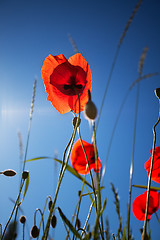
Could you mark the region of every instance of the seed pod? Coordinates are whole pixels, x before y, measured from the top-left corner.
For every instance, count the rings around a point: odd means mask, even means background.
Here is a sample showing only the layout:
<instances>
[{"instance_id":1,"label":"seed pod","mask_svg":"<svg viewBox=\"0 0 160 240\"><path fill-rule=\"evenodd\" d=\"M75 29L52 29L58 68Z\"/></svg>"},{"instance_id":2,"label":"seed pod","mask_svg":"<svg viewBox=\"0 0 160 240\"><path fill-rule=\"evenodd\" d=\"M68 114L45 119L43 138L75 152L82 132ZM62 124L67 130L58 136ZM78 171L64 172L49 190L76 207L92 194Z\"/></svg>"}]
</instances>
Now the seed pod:
<instances>
[{"instance_id":1,"label":"seed pod","mask_svg":"<svg viewBox=\"0 0 160 240\"><path fill-rule=\"evenodd\" d=\"M29 172L27 171L23 171L22 176L23 179L27 179L29 174Z\"/></svg>"},{"instance_id":2,"label":"seed pod","mask_svg":"<svg viewBox=\"0 0 160 240\"><path fill-rule=\"evenodd\" d=\"M19 220L21 222L19 223L25 224L26 220L26 217L22 215Z\"/></svg>"},{"instance_id":3,"label":"seed pod","mask_svg":"<svg viewBox=\"0 0 160 240\"><path fill-rule=\"evenodd\" d=\"M73 126L75 127L77 122L77 119L78 121L78 123L77 127L80 125L81 121L80 117L79 120L78 119L78 118L79 117L74 117L72 121Z\"/></svg>"},{"instance_id":4,"label":"seed pod","mask_svg":"<svg viewBox=\"0 0 160 240\"><path fill-rule=\"evenodd\" d=\"M7 176L11 177L16 175L16 172L14 170L10 169L6 170L0 173L2 174L6 176Z\"/></svg>"},{"instance_id":5,"label":"seed pod","mask_svg":"<svg viewBox=\"0 0 160 240\"><path fill-rule=\"evenodd\" d=\"M155 89L155 94L160 101L160 88L156 88L158 89Z\"/></svg>"},{"instance_id":6,"label":"seed pod","mask_svg":"<svg viewBox=\"0 0 160 240\"><path fill-rule=\"evenodd\" d=\"M34 225L31 230L31 235L33 238L37 238L39 235L39 230L37 226L35 225Z\"/></svg>"},{"instance_id":7,"label":"seed pod","mask_svg":"<svg viewBox=\"0 0 160 240\"><path fill-rule=\"evenodd\" d=\"M97 115L97 109L94 103L90 100L89 100L86 105L84 111L85 114L87 118L91 120L95 120L95 119Z\"/></svg>"},{"instance_id":8,"label":"seed pod","mask_svg":"<svg viewBox=\"0 0 160 240\"><path fill-rule=\"evenodd\" d=\"M55 215L53 215L51 219L51 224L52 228L55 228L57 223L57 219Z\"/></svg>"},{"instance_id":9,"label":"seed pod","mask_svg":"<svg viewBox=\"0 0 160 240\"><path fill-rule=\"evenodd\" d=\"M50 212L50 210L52 205L52 200L50 200L48 204L48 208Z\"/></svg>"}]
</instances>

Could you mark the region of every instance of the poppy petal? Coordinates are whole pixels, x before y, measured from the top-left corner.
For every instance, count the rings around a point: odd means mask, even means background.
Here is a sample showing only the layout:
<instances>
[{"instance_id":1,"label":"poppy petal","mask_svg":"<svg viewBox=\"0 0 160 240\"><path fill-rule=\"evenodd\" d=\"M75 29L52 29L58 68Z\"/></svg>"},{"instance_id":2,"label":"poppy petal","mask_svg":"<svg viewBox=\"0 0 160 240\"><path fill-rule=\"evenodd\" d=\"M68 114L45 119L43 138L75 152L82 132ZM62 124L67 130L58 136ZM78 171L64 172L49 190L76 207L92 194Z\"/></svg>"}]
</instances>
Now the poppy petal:
<instances>
[{"instance_id":1,"label":"poppy petal","mask_svg":"<svg viewBox=\"0 0 160 240\"><path fill-rule=\"evenodd\" d=\"M71 163L73 167L78 173L83 174L87 174L89 173L89 169L87 165L87 161L82 147L81 142L79 139L74 145L72 149L71 156ZM90 167L90 169L94 169L96 172L96 166L94 154L94 148L93 144L89 144L89 143L83 140L82 141L89 163ZM99 158L98 159L98 172L100 171L101 167L101 162Z\"/></svg>"},{"instance_id":2,"label":"poppy petal","mask_svg":"<svg viewBox=\"0 0 160 240\"><path fill-rule=\"evenodd\" d=\"M153 166L151 179L156 182L159 183L160 183L160 147L155 147L155 151L153 163ZM149 175L150 171L151 162L152 156L151 156L148 161L144 164L144 166L146 170L148 175ZM152 155L152 150L150 151L151 153Z\"/></svg>"},{"instance_id":3,"label":"poppy petal","mask_svg":"<svg viewBox=\"0 0 160 240\"><path fill-rule=\"evenodd\" d=\"M147 191L144 192L144 193L140 195L133 201L132 210L134 215L138 220L143 221L145 220L146 203L147 197ZM156 212L159 208L159 198L160 194L156 191L152 191L151 189L149 197L149 203L147 219L149 220L151 219L151 215Z\"/></svg>"},{"instance_id":4,"label":"poppy petal","mask_svg":"<svg viewBox=\"0 0 160 240\"><path fill-rule=\"evenodd\" d=\"M66 113L72 110L76 113L80 112L79 111L79 103L77 93L78 91L80 98L80 111L83 111L86 104L88 100L88 89L91 90L91 83L92 81L91 72L88 64L81 54L76 54L69 59L69 61L65 58L63 54L55 56L49 55L44 61L41 71L42 76L44 83L46 91L48 94L47 100L51 101L52 105L61 113Z\"/></svg>"}]
</instances>

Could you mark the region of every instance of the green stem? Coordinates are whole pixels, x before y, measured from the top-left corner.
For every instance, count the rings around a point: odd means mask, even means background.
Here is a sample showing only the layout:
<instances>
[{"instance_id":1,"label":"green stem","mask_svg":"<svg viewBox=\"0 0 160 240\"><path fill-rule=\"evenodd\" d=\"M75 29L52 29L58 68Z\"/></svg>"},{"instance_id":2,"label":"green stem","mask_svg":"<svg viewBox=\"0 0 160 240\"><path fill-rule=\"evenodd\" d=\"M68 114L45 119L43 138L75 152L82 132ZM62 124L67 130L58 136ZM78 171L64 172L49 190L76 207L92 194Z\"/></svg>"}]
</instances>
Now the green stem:
<instances>
[{"instance_id":1,"label":"green stem","mask_svg":"<svg viewBox=\"0 0 160 240\"><path fill-rule=\"evenodd\" d=\"M158 124L160 121L160 109L159 111L159 116L157 121L153 127L153 131L154 137L153 141L152 154L151 162L150 171L148 179L147 197L146 206L145 218L144 223L142 236L142 240L145 240L146 233L147 223L148 210L149 202L150 187L151 185L151 179L153 167L153 163L155 150L156 140L156 133L155 129ZM159 103L160 105L160 102Z\"/></svg>"},{"instance_id":2,"label":"green stem","mask_svg":"<svg viewBox=\"0 0 160 240\"><path fill-rule=\"evenodd\" d=\"M82 197L83 189L84 189L86 174L85 177L83 181L81 192L80 197L79 195L78 207L76 215L75 226L76 229L76 224L77 222L80 209L80 208ZM74 236L73 235L73 240L74 240Z\"/></svg>"},{"instance_id":3,"label":"green stem","mask_svg":"<svg viewBox=\"0 0 160 240\"><path fill-rule=\"evenodd\" d=\"M101 220L102 230L101 230L99 221L99 217L101 208L101 199L100 184L100 177L98 171L98 154L97 150L96 137L96 132L95 123L94 121L92 122L93 126L93 142L95 155L96 169L96 177L97 183L98 199L98 206L96 218L95 228L94 235L97 233L98 226L99 226L100 232L102 239L104 239L103 228L103 220L101 216Z\"/></svg>"},{"instance_id":4,"label":"green stem","mask_svg":"<svg viewBox=\"0 0 160 240\"><path fill-rule=\"evenodd\" d=\"M80 98L78 93L76 89L75 90L76 94L77 93L79 104L79 111L78 118L76 122L76 124L73 131L72 138L68 152L68 153L66 157L66 163L64 165L63 169L61 173L61 175L59 175L59 178L57 186L55 195L50 211L46 225L42 238L42 240L47 240L48 233L49 231L50 223L53 211L55 206L59 191L61 184L65 171L66 170L69 159L69 158L72 148L76 134L80 119Z\"/></svg>"},{"instance_id":5,"label":"green stem","mask_svg":"<svg viewBox=\"0 0 160 240\"><path fill-rule=\"evenodd\" d=\"M24 179L23 179L19 193L16 201L12 211L9 219L4 229L1 239L2 240L5 234L7 228L11 220L16 207L18 208L18 205L20 197L24 183Z\"/></svg>"},{"instance_id":6,"label":"green stem","mask_svg":"<svg viewBox=\"0 0 160 240\"><path fill-rule=\"evenodd\" d=\"M80 132L80 130L78 127L78 132L81 144L83 150L85 155L85 159L86 158L89 171L91 179L92 185L93 190L95 199L95 203L96 215L97 213L97 198L95 189L94 182L92 174L90 167L88 158L84 147L83 144Z\"/></svg>"},{"instance_id":7,"label":"green stem","mask_svg":"<svg viewBox=\"0 0 160 240\"><path fill-rule=\"evenodd\" d=\"M131 201L132 187L133 171L134 156L135 150L135 145L136 133L137 117L138 110L139 94L139 83L137 83L137 89L136 100L135 111L134 128L133 140L132 149L132 156L130 168L130 178L129 195L128 208L127 225L127 240L129 240L130 228L130 217L131 205Z\"/></svg>"},{"instance_id":8,"label":"green stem","mask_svg":"<svg viewBox=\"0 0 160 240\"><path fill-rule=\"evenodd\" d=\"M91 214L92 209L94 205L94 201L93 201L90 206L89 212L87 216L86 221L84 225L83 230L85 231L86 228ZM84 232L82 232L81 237L83 236Z\"/></svg>"}]
</instances>

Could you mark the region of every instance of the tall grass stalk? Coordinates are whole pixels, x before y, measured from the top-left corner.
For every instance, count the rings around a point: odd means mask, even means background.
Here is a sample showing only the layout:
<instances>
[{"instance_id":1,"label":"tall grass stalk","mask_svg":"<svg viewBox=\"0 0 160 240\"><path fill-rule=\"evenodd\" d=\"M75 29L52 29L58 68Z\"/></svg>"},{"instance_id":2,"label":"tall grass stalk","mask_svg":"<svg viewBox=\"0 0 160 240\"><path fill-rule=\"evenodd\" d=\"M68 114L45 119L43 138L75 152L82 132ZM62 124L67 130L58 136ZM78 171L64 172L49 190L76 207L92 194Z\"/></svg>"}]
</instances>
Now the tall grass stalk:
<instances>
[{"instance_id":1,"label":"tall grass stalk","mask_svg":"<svg viewBox=\"0 0 160 240\"><path fill-rule=\"evenodd\" d=\"M140 84L141 83L137 82L136 103L135 108L135 113L134 126L133 135L132 152L131 162L130 169L130 178L129 193L128 208L127 225L127 240L129 240L130 232L130 219L131 203L132 185L133 174L134 160L135 146L136 134L137 118L138 110L139 96L139 92ZM140 57L138 68L139 78L141 78L142 77L144 62L145 61L148 50L148 47L145 47Z\"/></svg>"},{"instance_id":2,"label":"tall grass stalk","mask_svg":"<svg viewBox=\"0 0 160 240\"><path fill-rule=\"evenodd\" d=\"M142 0L139 0L132 13L126 25L125 26L124 30L121 36L118 44L116 50L113 61L111 67L110 72L108 77L106 86L102 101L100 108L99 113L97 120L96 129L98 128L99 122L101 115L103 106L105 101L109 86L112 76L117 60L119 54L120 48L124 39L129 28L142 2Z\"/></svg>"},{"instance_id":3,"label":"tall grass stalk","mask_svg":"<svg viewBox=\"0 0 160 240\"><path fill-rule=\"evenodd\" d=\"M131 206L131 202L132 186L133 173L134 161L135 146L136 134L137 118L138 109L139 95L139 89L140 87L138 82L137 87L136 97L135 114L134 125L133 138L132 149L132 153L130 169L130 176L129 193L128 208L127 225L127 240L129 240L130 232L130 216Z\"/></svg>"}]
</instances>

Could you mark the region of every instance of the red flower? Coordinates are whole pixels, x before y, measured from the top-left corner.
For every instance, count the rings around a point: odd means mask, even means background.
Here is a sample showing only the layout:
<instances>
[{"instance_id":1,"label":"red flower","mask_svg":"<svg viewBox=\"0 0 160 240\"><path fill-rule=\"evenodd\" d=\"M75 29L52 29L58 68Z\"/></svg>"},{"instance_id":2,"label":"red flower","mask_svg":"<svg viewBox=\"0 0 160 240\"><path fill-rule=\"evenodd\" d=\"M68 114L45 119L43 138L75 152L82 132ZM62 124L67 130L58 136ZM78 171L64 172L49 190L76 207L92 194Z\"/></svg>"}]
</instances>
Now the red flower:
<instances>
[{"instance_id":1,"label":"red flower","mask_svg":"<svg viewBox=\"0 0 160 240\"><path fill-rule=\"evenodd\" d=\"M155 147L154 157L153 166L151 179L156 182L159 183L160 183L160 147ZM152 156L151 156L147 162L145 164L145 168L149 176L151 161ZM151 153L152 154L152 150L150 151Z\"/></svg>"},{"instance_id":2,"label":"red flower","mask_svg":"<svg viewBox=\"0 0 160 240\"><path fill-rule=\"evenodd\" d=\"M62 114L66 113L72 110L77 114L79 110L79 105L77 93L78 91L80 98L81 111L83 111L86 104L88 100L88 90L91 90L92 77L89 65L79 52L71 57L67 60L62 53L56 56L50 55L45 59L42 67L41 72L45 87L46 91L48 94L47 100L51 101L52 105Z\"/></svg>"},{"instance_id":3,"label":"red flower","mask_svg":"<svg viewBox=\"0 0 160 240\"><path fill-rule=\"evenodd\" d=\"M145 191L145 192L137 197L133 202L132 210L134 215L138 220L143 221L145 220L146 203L147 197L147 191ZM148 215L147 218L149 220L151 219L151 215L156 212L159 208L159 199L160 193L151 190L150 192L149 199Z\"/></svg>"},{"instance_id":4,"label":"red flower","mask_svg":"<svg viewBox=\"0 0 160 240\"><path fill-rule=\"evenodd\" d=\"M81 142L79 139L74 145L72 149L71 156L71 162L73 167L78 173L83 174L87 174L89 173L89 169L87 165L87 161L82 147ZM89 162L90 169L94 169L95 172L97 168L97 165L95 159L94 148L93 144L90 144L85 141L82 140L83 145ZM101 162L99 158L98 159L98 172L100 171L101 167Z\"/></svg>"}]
</instances>

